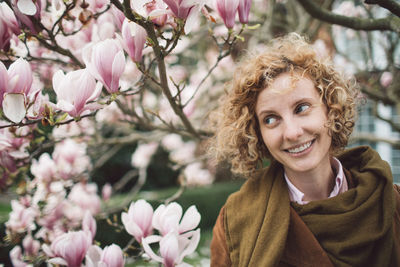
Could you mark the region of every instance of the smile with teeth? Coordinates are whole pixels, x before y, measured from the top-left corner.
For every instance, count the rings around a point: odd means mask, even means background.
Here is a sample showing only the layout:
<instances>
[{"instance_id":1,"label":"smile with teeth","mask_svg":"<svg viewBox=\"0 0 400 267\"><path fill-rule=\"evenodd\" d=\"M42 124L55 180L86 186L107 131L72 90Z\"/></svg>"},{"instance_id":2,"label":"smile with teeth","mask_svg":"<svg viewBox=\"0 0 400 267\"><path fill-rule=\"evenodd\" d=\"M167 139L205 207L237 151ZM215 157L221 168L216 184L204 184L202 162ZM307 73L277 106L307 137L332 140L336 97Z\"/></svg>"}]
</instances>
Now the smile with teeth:
<instances>
[{"instance_id":1,"label":"smile with teeth","mask_svg":"<svg viewBox=\"0 0 400 267\"><path fill-rule=\"evenodd\" d=\"M290 153L299 153L307 149L308 148L312 145L313 141L309 141L309 142L303 144L297 147L288 149L286 151Z\"/></svg>"}]
</instances>

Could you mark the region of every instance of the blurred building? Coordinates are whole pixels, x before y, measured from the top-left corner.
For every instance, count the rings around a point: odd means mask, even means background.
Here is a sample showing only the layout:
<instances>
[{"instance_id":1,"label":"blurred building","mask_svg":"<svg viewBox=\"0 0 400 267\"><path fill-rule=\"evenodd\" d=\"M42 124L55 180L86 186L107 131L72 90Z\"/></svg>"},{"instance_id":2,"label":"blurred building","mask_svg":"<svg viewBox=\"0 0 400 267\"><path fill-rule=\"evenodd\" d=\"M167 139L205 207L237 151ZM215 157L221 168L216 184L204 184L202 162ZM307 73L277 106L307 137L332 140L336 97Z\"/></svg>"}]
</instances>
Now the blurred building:
<instances>
[{"instance_id":1,"label":"blurred building","mask_svg":"<svg viewBox=\"0 0 400 267\"><path fill-rule=\"evenodd\" d=\"M400 184L400 149L397 149L387 142L383 141L384 140L395 142L399 140L400 136L398 132L393 131L392 127L387 123L381 120L379 120L373 115L372 104L368 102L361 107L360 113L353 134L356 139L361 139L350 143L349 146L364 145L368 145L377 150L382 158L390 164L393 174L394 182ZM394 107L389 107L382 105L378 105L378 110L380 115L386 118L390 118L394 121L400 124L400 116Z\"/></svg>"}]
</instances>

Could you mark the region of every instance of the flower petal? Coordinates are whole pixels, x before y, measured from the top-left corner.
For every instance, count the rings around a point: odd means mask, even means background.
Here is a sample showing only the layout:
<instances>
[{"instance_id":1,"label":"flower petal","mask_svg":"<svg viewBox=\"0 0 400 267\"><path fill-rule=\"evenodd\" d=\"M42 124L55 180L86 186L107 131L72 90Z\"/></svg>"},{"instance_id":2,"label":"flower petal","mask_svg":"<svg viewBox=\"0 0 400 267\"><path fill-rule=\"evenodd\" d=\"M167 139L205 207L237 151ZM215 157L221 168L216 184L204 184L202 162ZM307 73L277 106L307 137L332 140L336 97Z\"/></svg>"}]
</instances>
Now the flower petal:
<instances>
[{"instance_id":1,"label":"flower petal","mask_svg":"<svg viewBox=\"0 0 400 267\"><path fill-rule=\"evenodd\" d=\"M199 243L200 239L200 229L195 230L197 231L190 232L190 233L192 236L189 243L185 249L181 252L179 261L177 262L181 262L185 256L186 256L194 252L196 249Z\"/></svg>"},{"instance_id":2,"label":"flower petal","mask_svg":"<svg viewBox=\"0 0 400 267\"><path fill-rule=\"evenodd\" d=\"M142 245L147 255L154 260L159 262L163 262L163 259L159 256L155 254L149 245L150 244L157 242L158 242L163 238L160 236L153 235L142 239Z\"/></svg>"},{"instance_id":3,"label":"flower petal","mask_svg":"<svg viewBox=\"0 0 400 267\"><path fill-rule=\"evenodd\" d=\"M112 92L117 92L119 87L119 81L121 76L124 71L125 67L125 57L123 52L122 50L118 52L115 57L112 64L111 88Z\"/></svg>"},{"instance_id":4,"label":"flower petal","mask_svg":"<svg viewBox=\"0 0 400 267\"><path fill-rule=\"evenodd\" d=\"M195 28L195 26L199 25L200 21L199 15L198 15L200 11L200 6L196 5L198 6L195 6L190 10L185 24L184 29L185 34L186 34L190 33L193 28Z\"/></svg>"},{"instance_id":5,"label":"flower petal","mask_svg":"<svg viewBox=\"0 0 400 267\"><path fill-rule=\"evenodd\" d=\"M170 232L165 236L163 238L160 242L160 253L164 260L163 261L166 266L174 266L178 261L179 263L178 258L180 258L179 251L178 233L174 231Z\"/></svg>"},{"instance_id":6,"label":"flower petal","mask_svg":"<svg viewBox=\"0 0 400 267\"><path fill-rule=\"evenodd\" d=\"M33 0L19 0L17 4L18 9L24 14L27 15L35 15L37 11L36 5L31 1Z\"/></svg>"},{"instance_id":7,"label":"flower petal","mask_svg":"<svg viewBox=\"0 0 400 267\"><path fill-rule=\"evenodd\" d=\"M3 96L5 97L4 98L2 104L4 115L10 120L15 123L18 123L22 121L26 114L25 99L25 94L20 94L8 93Z\"/></svg>"},{"instance_id":8,"label":"flower petal","mask_svg":"<svg viewBox=\"0 0 400 267\"><path fill-rule=\"evenodd\" d=\"M193 204L185 213L181 221L179 228L179 232L182 233L192 230L197 227L200 222L201 218L201 216L197 209Z\"/></svg>"}]
</instances>

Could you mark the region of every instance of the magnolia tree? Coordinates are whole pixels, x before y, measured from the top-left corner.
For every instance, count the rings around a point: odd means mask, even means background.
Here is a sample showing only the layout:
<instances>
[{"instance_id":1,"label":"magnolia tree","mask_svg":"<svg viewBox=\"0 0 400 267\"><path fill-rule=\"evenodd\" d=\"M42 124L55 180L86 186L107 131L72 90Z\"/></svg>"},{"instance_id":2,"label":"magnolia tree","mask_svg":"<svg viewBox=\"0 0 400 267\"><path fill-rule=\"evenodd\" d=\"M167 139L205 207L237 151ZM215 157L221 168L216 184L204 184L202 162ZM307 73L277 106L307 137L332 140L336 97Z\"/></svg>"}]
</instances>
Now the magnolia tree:
<instances>
[{"instance_id":1,"label":"magnolia tree","mask_svg":"<svg viewBox=\"0 0 400 267\"><path fill-rule=\"evenodd\" d=\"M16 189L20 197L11 201L12 211L6 224L6 242L14 246L9 255L14 266L39 265L45 263L70 266L122 266L143 256L167 266L184 266L183 258L194 252L200 240L200 232L197 228L201 217L194 205L183 214L182 206L170 200L155 209L145 200L132 201L127 212L120 213L120 218L109 223L133 237L124 248L119 244L102 245L96 242L96 217L103 216L100 196L91 176L93 170L114 156L122 144L136 144L136 150L132 156L132 166L138 179L132 193L136 193L146 181L146 169L153 155L160 147L170 155L170 159L185 177L180 184L208 184L213 180L204 158L196 156L198 144L210 133L201 128L206 110L197 109L197 101L207 102L203 97L207 79L222 60L228 56L248 23L251 1L181 1L142 0L128 1L78 1L15 0L0 2L1 22L0 104L1 112L0 135L1 189ZM183 66L182 61L196 59L186 52L200 36L190 35L194 31L200 32L208 28L216 49L208 52L208 62L203 60L203 64ZM103 202L107 202L113 190L111 184L105 184L101 193ZM219 15L221 19L218 32L213 33ZM110 133L104 134L106 127L113 129ZM107 151L99 157L99 151Z\"/></svg>"},{"instance_id":2,"label":"magnolia tree","mask_svg":"<svg viewBox=\"0 0 400 267\"><path fill-rule=\"evenodd\" d=\"M274 36L293 31L309 35L320 56L330 56L351 75L355 75L362 83L363 92L378 102L399 107L399 4L395 1L367 1L355 6L352 1L316 1L208 0L7 0L0 3L0 162L0 186L2 190L15 191L19 196L11 201L12 211L6 224L6 243L13 247L9 256L15 266L48 264L74 266L122 266L142 258L168 266L185 266L184 257L194 252L200 240L200 215L195 206L190 206L184 213L181 206L174 201L180 191L155 209L144 199L132 201L147 179L147 169L152 163L152 156L159 151L166 152L169 167L177 171L177 183L182 187L209 184L215 179L215 170L204 155L204 141L213 133L206 125L208 112L218 105L217 99L223 92L224 82L230 79L234 62L243 49L255 51L263 48L263 44ZM132 146L131 169L116 183L107 183L100 189L93 176L96 170L115 157L125 146ZM120 215L108 222L116 229L132 236L128 244L102 244L96 241L97 219L108 217L111 213ZM129 192L131 199L115 205L107 205L112 194L116 195L131 180L136 181ZM352 43L362 48L363 54L355 58L345 44ZM400 132L397 123L378 115Z\"/></svg>"}]
</instances>

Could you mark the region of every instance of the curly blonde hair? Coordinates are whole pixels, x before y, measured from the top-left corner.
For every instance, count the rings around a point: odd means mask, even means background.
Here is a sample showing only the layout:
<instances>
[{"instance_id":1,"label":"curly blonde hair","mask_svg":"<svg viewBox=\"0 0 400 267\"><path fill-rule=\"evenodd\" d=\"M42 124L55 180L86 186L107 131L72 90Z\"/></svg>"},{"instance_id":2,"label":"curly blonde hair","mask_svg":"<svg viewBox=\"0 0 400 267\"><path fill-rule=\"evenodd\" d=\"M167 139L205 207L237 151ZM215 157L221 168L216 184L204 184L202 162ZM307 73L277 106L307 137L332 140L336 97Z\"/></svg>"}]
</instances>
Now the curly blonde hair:
<instances>
[{"instance_id":1,"label":"curly blonde hair","mask_svg":"<svg viewBox=\"0 0 400 267\"><path fill-rule=\"evenodd\" d=\"M328 111L328 121L326 125L332 138L331 152L334 154L346 146L350 135L353 130L356 112L356 98L358 94L358 90L354 81L346 78L335 69L329 60L318 57L315 50L304 38L294 32L283 37L277 38L271 41L263 53L255 56L251 55L241 62L235 72L232 82L228 84L226 95L222 98L222 102L218 109L212 114L211 120L214 124L215 135L211 141L211 152L216 158L218 162L226 160L231 163L232 172L250 176L262 164L262 160L271 156L263 141L255 112L256 101L259 93L268 86L279 74L293 71L301 73L313 81Z\"/></svg>"}]
</instances>

